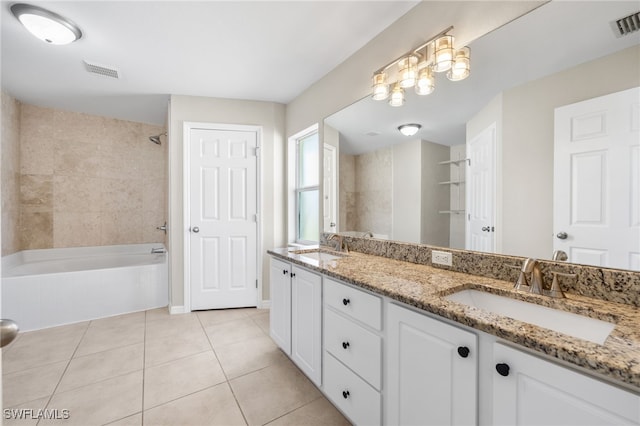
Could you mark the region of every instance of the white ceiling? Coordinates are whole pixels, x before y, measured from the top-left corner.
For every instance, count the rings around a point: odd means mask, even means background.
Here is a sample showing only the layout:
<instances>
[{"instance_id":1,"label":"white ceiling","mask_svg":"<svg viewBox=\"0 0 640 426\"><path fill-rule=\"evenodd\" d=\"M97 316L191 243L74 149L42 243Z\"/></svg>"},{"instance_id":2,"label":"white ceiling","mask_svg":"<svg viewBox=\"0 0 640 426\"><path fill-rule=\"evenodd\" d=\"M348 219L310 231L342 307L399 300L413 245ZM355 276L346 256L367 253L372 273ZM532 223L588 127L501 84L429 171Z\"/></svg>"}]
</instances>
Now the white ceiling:
<instances>
[{"instance_id":1,"label":"white ceiling","mask_svg":"<svg viewBox=\"0 0 640 426\"><path fill-rule=\"evenodd\" d=\"M640 1L592 1L552 1L471 43L471 76L460 82L449 82L444 75L436 75L436 90L428 96L417 96L410 88L404 107L392 108L385 102L375 101L368 97L329 117L325 122L341 132L341 152L359 154L409 140L422 139L446 145L465 143L465 123L495 96L502 91L640 43L640 31L617 39L611 27L611 22L640 10ZM417 122L423 126L419 133L409 138L399 134L398 125ZM603 75L602 79L615 78L615 69L608 75ZM374 137L367 133L378 133Z\"/></svg>"},{"instance_id":2,"label":"white ceiling","mask_svg":"<svg viewBox=\"0 0 640 426\"><path fill-rule=\"evenodd\" d=\"M8 10L13 2L2 1L1 32L2 88L25 103L161 125L166 122L167 102L170 94L258 100L287 103L355 52L420 1L412 1L157 1L42 1L30 2L71 19L82 29L83 37L77 42L64 46L48 45L29 34ZM118 70L122 78L117 79L86 73L83 60Z\"/></svg>"}]
</instances>

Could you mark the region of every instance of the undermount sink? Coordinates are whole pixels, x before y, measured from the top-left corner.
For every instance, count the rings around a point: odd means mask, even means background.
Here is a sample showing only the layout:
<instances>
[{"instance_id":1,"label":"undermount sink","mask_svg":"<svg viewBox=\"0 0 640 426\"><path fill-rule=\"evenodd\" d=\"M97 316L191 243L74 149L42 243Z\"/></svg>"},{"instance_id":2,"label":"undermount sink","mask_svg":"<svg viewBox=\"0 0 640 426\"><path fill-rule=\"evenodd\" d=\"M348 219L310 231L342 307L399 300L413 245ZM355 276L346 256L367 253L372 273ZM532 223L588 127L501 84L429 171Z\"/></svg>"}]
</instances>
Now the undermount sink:
<instances>
[{"instance_id":1,"label":"undermount sink","mask_svg":"<svg viewBox=\"0 0 640 426\"><path fill-rule=\"evenodd\" d=\"M316 249L314 250L301 250L293 251L291 252L297 254L301 257L317 261L324 261L322 262L330 261L342 258L344 255L337 254L328 252L323 250Z\"/></svg>"},{"instance_id":2,"label":"undermount sink","mask_svg":"<svg viewBox=\"0 0 640 426\"><path fill-rule=\"evenodd\" d=\"M469 306L552 330L571 336L599 344L603 344L615 327L615 324L585 316L551 308L482 291L470 289L457 292L445 297L446 300L457 302Z\"/></svg>"}]
</instances>

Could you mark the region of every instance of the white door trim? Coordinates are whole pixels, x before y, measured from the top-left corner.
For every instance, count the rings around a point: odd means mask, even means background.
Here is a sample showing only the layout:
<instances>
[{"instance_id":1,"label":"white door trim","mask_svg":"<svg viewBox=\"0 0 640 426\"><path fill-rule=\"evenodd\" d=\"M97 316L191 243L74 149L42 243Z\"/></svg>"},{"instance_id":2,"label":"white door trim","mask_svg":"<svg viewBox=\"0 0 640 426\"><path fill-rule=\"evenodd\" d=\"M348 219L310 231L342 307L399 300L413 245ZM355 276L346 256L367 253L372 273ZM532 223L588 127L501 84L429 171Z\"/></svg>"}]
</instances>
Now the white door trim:
<instances>
[{"instance_id":1,"label":"white door trim","mask_svg":"<svg viewBox=\"0 0 640 426\"><path fill-rule=\"evenodd\" d=\"M184 250L183 267L183 278L184 312L191 312L190 261L191 263L190 242L190 231L189 220L191 212L190 177L189 178L191 148L190 135L191 129L223 130L230 131L249 131L256 132L257 138L257 165L256 173L257 183L256 187L257 193L257 256L257 273L258 287L256 304L257 308L262 308L262 255L263 251L262 242L262 200L261 196L262 190L262 178L261 174L262 166L261 144L262 138L262 126L195 122L183 122L183 129L183 246Z\"/></svg>"}]
</instances>

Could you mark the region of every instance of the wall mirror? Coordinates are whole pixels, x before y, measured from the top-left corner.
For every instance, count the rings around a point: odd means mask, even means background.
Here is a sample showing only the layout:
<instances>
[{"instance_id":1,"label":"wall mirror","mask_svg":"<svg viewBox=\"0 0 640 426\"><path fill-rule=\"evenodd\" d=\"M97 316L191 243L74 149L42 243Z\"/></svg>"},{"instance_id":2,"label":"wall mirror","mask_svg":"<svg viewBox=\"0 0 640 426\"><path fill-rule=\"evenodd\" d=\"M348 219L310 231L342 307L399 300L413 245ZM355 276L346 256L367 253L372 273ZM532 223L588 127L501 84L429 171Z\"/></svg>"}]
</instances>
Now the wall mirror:
<instances>
[{"instance_id":1,"label":"wall mirror","mask_svg":"<svg viewBox=\"0 0 640 426\"><path fill-rule=\"evenodd\" d=\"M588 1L584 2L550 2L470 43L471 53L471 76L465 80L451 83L444 75L436 75L436 90L428 96L419 96L407 89L405 105L396 108L368 96L326 118L324 122L324 190L322 208L325 231L422 243L438 246L550 259L561 241L561 231L554 223L554 168L575 169L575 165L554 165L554 115L556 108L640 86L640 30L620 37L614 21L638 12L637 2ZM568 261L627 269L640 269L640 178L639 137L637 127L627 164L630 176L623 192L610 187L610 183L593 181L594 191L581 194L582 198L603 198L622 197L633 223L629 225L632 249L624 264L592 251ZM480 191L466 161L471 145L490 133L495 143L492 195ZM469 204L492 198L492 210L479 231L491 236L491 245L470 244ZM397 127L407 123L417 123L422 126L416 135L409 137L401 135ZM629 112L631 123L640 120L640 108L636 105ZM331 194L332 175L337 179L336 194ZM595 220L590 228L600 228ZM614 162L605 167L618 168Z\"/></svg>"}]
</instances>

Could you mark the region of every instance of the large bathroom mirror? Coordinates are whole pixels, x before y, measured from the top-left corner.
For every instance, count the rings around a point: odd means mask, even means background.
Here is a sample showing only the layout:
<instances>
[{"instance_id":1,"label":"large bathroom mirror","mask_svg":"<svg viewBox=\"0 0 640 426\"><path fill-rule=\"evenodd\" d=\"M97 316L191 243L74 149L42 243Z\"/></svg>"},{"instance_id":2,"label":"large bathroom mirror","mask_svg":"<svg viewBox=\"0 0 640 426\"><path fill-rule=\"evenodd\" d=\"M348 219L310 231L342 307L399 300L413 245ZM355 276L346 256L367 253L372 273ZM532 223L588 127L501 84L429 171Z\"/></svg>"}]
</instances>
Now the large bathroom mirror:
<instances>
[{"instance_id":1,"label":"large bathroom mirror","mask_svg":"<svg viewBox=\"0 0 640 426\"><path fill-rule=\"evenodd\" d=\"M470 43L471 55L471 76L465 80L453 83L437 73L435 91L427 96L418 96L408 89L404 106L393 108L385 101L375 101L369 96L326 118L324 123L325 155L335 155L338 184L334 203L329 202L332 194L324 194L324 217L336 216L337 227L324 229L360 236L366 235L394 240L547 259L562 245L562 231L554 221L554 175L571 165L554 164L554 115L556 108L640 86L640 31L618 35L615 21L639 11L637 2L588 1L584 2L564 2L552 1ZM492 194L478 188L478 179L471 181L468 157L478 145L489 134L495 145ZM631 184L624 192L602 187L593 187L593 197L628 197L625 206L640 211L639 137L636 129L634 147L630 152ZM634 223L630 232L636 257L620 262L589 254L568 261L627 269L640 269L640 223ZM470 203L484 203L490 206L487 220L479 230L491 236L489 244L470 242ZM417 134L409 137L401 135L397 127L409 123L419 123L421 127ZM631 112L636 124L640 113L637 104ZM332 164L325 157L325 170Z\"/></svg>"}]
</instances>

